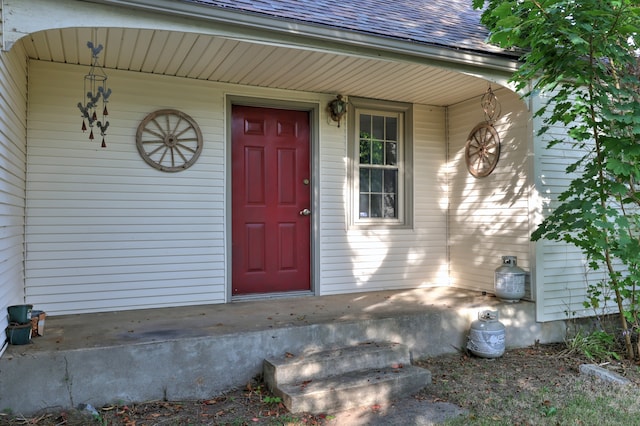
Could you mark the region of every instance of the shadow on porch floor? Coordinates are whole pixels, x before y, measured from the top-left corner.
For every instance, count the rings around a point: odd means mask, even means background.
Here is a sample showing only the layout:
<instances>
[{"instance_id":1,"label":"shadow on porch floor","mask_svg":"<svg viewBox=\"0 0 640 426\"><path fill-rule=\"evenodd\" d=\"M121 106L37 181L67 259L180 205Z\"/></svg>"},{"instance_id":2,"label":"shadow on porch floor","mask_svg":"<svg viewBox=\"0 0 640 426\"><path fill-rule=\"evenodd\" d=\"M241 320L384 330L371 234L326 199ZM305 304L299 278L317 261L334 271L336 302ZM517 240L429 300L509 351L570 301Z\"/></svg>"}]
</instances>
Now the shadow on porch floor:
<instances>
[{"instance_id":1,"label":"shadow on porch floor","mask_svg":"<svg viewBox=\"0 0 640 426\"><path fill-rule=\"evenodd\" d=\"M543 343L563 340L564 323L535 323L535 304L530 302L504 303L488 294L446 287L409 290L384 291L341 295L246 301L222 304L50 317L46 319L44 336L34 338L31 344L8 347L0 362L0 407L26 413L52 407L72 407L84 402L97 406L116 401L171 400L206 398L243 384L261 372L263 359L284 353L347 345L374 340L388 340L408 345L414 359L451 352L465 346L468 328L479 312L486 309L497 310L506 329L507 348L527 346L538 340Z\"/></svg>"}]
</instances>

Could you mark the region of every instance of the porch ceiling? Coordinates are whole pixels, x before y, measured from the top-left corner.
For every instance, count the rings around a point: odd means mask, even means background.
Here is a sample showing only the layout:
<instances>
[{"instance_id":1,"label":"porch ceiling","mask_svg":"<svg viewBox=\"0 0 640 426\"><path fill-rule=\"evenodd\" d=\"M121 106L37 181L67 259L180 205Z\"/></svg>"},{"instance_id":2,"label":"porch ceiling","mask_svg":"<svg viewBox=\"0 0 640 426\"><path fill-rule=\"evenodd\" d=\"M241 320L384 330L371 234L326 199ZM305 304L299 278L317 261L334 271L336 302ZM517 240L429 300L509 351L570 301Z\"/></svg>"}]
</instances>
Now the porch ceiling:
<instances>
[{"instance_id":1,"label":"porch ceiling","mask_svg":"<svg viewBox=\"0 0 640 426\"><path fill-rule=\"evenodd\" d=\"M97 36L87 27L50 30L34 33L22 39L29 57L38 60L90 66L91 54L86 45L88 40L97 39L106 47L100 56L100 63L107 69L116 69L262 87L348 95L432 105L446 106L481 95L487 88L485 80L443 68L415 63L375 59L335 53L324 51L264 44L195 33L142 29L112 28L98 30Z\"/></svg>"}]
</instances>

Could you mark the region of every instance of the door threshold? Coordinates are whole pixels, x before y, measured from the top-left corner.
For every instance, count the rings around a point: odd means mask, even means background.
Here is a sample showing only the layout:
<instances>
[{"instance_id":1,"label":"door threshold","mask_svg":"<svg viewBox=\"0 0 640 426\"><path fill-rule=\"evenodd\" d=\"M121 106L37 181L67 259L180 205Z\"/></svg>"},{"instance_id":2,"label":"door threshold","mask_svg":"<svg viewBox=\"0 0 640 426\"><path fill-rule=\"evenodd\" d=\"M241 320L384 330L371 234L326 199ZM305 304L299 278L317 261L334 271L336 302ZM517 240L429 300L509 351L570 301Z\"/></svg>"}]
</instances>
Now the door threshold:
<instances>
[{"instance_id":1,"label":"door threshold","mask_svg":"<svg viewBox=\"0 0 640 426\"><path fill-rule=\"evenodd\" d=\"M293 291L289 292L269 293L258 293L243 295L231 296L231 302L240 302L245 301L264 300L279 299L300 297L311 296L315 296L314 292L310 291Z\"/></svg>"}]
</instances>

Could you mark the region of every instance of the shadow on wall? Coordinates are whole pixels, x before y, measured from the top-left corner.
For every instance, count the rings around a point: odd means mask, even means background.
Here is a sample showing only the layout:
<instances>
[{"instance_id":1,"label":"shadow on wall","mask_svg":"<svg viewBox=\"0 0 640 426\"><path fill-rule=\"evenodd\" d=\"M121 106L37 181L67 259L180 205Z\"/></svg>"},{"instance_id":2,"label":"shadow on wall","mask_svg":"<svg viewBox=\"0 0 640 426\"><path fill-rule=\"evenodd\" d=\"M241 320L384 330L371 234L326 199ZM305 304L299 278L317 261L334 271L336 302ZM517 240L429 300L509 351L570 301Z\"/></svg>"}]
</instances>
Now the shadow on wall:
<instances>
[{"instance_id":1,"label":"shadow on wall","mask_svg":"<svg viewBox=\"0 0 640 426\"><path fill-rule=\"evenodd\" d=\"M486 177L476 178L468 172L465 159L465 144L471 130L485 118L478 98L450 107L450 153L448 173L440 173L444 180L448 177L450 206L449 223L452 285L493 292L494 270L501 265L501 256L506 255L518 256L518 266L530 271L530 253L531 211L530 200L533 182L531 174L531 114L518 95L506 89L494 90L501 104L502 116L497 119L494 125L501 140L500 158L494 171Z\"/></svg>"}]
</instances>

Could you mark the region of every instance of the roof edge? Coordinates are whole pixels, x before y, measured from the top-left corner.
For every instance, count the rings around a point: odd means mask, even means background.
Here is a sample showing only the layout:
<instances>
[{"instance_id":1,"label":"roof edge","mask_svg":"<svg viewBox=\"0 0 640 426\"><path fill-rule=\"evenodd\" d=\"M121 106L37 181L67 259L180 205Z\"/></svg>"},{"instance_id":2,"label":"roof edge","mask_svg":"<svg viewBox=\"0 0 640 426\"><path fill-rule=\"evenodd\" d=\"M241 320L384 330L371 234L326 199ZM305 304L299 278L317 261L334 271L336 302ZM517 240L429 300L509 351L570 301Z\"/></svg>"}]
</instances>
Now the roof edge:
<instances>
[{"instance_id":1,"label":"roof edge","mask_svg":"<svg viewBox=\"0 0 640 426\"><path fill-rule=\"evenodd\" d=\"M285 38L280 40L293 46L327 50L327 42L338 50L347 54L365 55L370 57L396 59L407 57L419 58L437 62L453 64L465 68L472 66L511 74L517 70L519 62L515 54L507 52L481 52L452 47L427 44L330 27L323 25L291 20L255 13L243 12L212 6L204 6L194 3L171 0L80 0L85 2L129 8L149 12L171 15L257 30ZM259 41L247 35L243 39L249 41Z\"/></svg>"}]
</instances>

